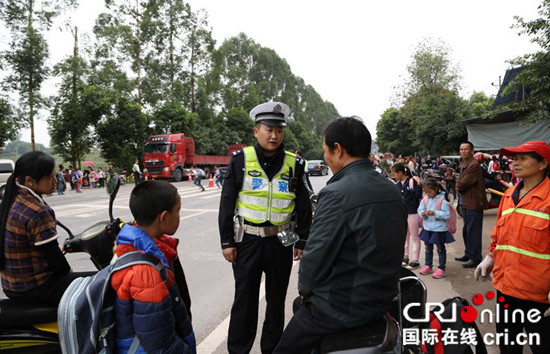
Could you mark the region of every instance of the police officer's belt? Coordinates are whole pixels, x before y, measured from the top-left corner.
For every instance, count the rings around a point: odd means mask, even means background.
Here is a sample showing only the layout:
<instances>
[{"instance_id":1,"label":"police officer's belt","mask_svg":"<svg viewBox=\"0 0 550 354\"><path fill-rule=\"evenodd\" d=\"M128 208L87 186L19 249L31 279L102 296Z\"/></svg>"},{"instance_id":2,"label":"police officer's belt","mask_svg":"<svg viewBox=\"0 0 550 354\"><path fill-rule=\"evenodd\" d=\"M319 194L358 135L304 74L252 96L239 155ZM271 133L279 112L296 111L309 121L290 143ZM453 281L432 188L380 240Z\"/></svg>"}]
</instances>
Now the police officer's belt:
<instances>
[{"instance_id":1,"label":"police officer's belt","mask_svg":"<svg viewBox=\"0 0 550 354\"><path fill-rule=\"evenodd\" d=\"M244 233L258 236L265 237L275 236L281 231L286 229L290 226L290 222L283 225L275 226L267 226L263 227L246 224L243 225L244 229Z\"/></svg>"}]
</instances>

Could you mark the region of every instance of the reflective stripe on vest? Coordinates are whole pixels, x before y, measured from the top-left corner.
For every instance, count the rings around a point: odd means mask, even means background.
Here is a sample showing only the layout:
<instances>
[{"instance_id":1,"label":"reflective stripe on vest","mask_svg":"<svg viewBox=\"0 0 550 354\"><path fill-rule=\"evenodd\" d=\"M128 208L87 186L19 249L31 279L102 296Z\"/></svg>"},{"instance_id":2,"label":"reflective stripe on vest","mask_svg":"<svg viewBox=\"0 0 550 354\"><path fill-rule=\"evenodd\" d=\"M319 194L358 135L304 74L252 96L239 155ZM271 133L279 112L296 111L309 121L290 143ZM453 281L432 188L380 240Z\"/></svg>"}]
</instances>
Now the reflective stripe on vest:
<instances>
[{"instance_id":1,"label":"reflective stripe on vest","mask_svg":"<svg viewBox=\"0 0 550 354\"><path fill-rule=\"evenodd\" d=\"M289 191L290 173L290 167L295 172L295 164L296 158L294 154L285 151L285 155L283 165L280 171L274 176L270 182L257 157L256 152L254 147L245 147L243 149L245 160L245 168L243 180L243 185L237 200L237 210L236 214L253 223L258 224L268 221L275 225L283 225L289 221L295 205L294 201L296 197L295 193Z\"/></svg>"},{"instance_id":2,"label":"reflective stripe on vest","mask_svg":"<svg viewBox=\"0 0 550 354\"><path fill-rule=\"evenodd\" d=\"M507 215L514 212L517 213L531 216L544 219L546 220L550 220L550 215L544 213L531 210L522 208L510 208L502 212L502 216Z\"/></svg>"},{"instance_id":3,"label":"reflective stripe on vest","mask_svg":"<svg viewBox=\"0 0 550 354\"><path fill-rule=\"evenodd\" d=\"M509 245L497 245L496 248L498 250L506 250L531 257L546 260L550 260L550 254L542 254L529 251L513 246Z\"/></svg>"},{"instance_id":4,"label":"reflective stripe on vest","mask_svg":"<svg viewBox=\"0 0 550 354\"><path fill-rule=\"evenodd\" d=\"M496 248L498 250L505 250L535 258L546 260L550 260L550 254L543 254L530 251L515 246L509 245L497 245ZM516 213L530 216L538 218L545 220L550 220L550 215L540 212L522 208L513 208L513 207L503 211L501 216L504 216L512 213Z\"/></svg>"}]
</instances>

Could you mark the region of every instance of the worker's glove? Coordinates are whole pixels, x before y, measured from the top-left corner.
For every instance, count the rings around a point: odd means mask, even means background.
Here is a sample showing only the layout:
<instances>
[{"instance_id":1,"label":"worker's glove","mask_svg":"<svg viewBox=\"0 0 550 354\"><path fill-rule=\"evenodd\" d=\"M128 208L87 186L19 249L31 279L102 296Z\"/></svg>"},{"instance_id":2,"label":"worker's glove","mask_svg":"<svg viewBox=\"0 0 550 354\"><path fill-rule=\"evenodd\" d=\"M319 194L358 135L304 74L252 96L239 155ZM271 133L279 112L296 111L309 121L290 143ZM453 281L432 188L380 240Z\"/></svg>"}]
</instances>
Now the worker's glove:
<instances>
[{"instance_id":1,"label":"worker's glove","mask_svg":"<svg viewBox=\"0 0 550 354\"><path fill-rule=\"evenodd\" d=\"M545 311L544 316L546 317L550 317L550 305L549 308ZM548 299L550 302L550 291L548 294Z\"/></svg>"},{"instance_id":2,"label":"worker's glove","mask_svg":"<svg viewBox=\"0 0 550 354\"><path fill-rule=\"evenodd\" d=\"M493 266L494 262L492 257L488 255L487 255L483 261L476 267L474 274L476 280L479 280L480 276L481 276L484 281L490 278L490 276Z\"/></svg>"}]
</instances>

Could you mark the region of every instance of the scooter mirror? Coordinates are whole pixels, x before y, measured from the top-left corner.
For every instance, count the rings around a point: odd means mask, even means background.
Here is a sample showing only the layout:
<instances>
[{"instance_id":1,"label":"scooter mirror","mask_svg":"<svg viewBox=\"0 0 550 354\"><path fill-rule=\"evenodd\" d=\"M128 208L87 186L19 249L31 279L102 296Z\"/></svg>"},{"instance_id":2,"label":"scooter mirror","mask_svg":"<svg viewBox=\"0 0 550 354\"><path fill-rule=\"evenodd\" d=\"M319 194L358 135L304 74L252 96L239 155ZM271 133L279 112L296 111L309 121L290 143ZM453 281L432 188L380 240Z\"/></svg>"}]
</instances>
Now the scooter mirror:
<instances>
[{"instance_id":1,"label":"scooter mirror","mask_svg":"<svg viewBox=\"0 0 550 354\"><path fill-rule=\"evenodd\" d=\"M109 211L110 221L111 223L115 220L113 214L113 203L120 186L120 180L117 175L113 175L110 179L107 184L107 192L110 196L109 205Z\"/></svg>"},{"instance_id":2,"label":"scooter mirror","mask_svg":"<svg viewBox=\"0 0 550 354\"><path fill-rule=\"evenodd\" d=\"M112 195L115 190L118 186L120 182L118 176L116 175L112 176L107 183L107 187L106 190L108 195Z\"/></svg>"}]
</instances>

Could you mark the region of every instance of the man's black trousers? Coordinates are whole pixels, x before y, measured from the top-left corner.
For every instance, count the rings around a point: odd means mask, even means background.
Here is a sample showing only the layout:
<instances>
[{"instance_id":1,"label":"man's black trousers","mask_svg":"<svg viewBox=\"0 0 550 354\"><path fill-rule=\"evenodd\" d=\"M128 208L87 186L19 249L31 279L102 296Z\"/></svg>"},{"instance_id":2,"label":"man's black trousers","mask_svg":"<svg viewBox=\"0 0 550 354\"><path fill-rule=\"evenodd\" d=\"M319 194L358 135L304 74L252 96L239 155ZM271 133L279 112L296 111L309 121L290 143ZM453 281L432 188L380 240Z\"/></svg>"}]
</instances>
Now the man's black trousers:
<instances>
[{"instance_id":1,"label":"man's black trousers","mask_svg":"<svg viewBox=\"0 0 550 354\"><path fill-rule=\"evenodd\" d=\"M272 353L280 338L284 327L285 301L292 264L293 251L292 247L284 247L275 236L263 238L245 234L243 241L237 245L237 261L233 268L235 283L235 297L231 312L228 340L228 353L233 354L249 353L253 345L256 334L258 319L259 296L262 273L265 273L265 296L267 304L261 339L261 347L262 353Z\"/></svg>"}]
</instances>

